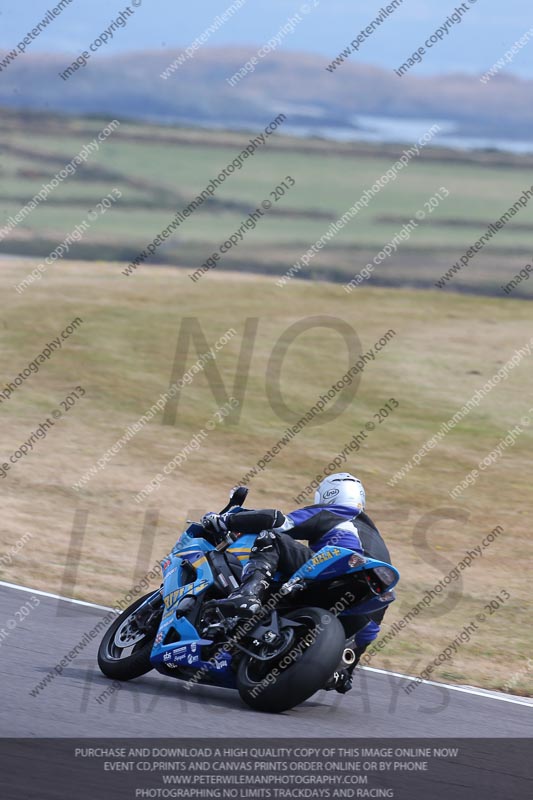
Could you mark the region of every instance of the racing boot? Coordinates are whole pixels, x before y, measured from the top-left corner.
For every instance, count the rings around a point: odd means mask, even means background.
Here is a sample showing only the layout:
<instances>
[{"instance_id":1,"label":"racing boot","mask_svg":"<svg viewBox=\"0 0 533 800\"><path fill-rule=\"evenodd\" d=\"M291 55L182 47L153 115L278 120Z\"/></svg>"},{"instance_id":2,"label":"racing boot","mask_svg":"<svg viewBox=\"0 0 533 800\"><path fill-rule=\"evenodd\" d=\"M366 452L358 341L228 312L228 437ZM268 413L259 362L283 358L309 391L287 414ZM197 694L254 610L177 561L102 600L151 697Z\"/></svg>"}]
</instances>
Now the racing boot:
<instances>
[{"instance_id":1,"label":"racing boot","mask_svg":"<svg viewBox=\"0 0 533 800\"><path fill-rule=\"evenodd\" d=\"M324 687L326 691L336 690L338 693L344 694L351 690L352 686L352 677L351 672L345 668L334 672L333 676L328 680Z\"/></svg>"},{"instance_id":2,"label":"racing boot","mask_svg":"<svg viewBox=\"0 0 533 800\"><path fill-rule=\"evenodd\" d=\"M366 644L362 646L352 648L355 658L353 662L347 666L337 670L324 686L325 691L335 690L343 695L352 689L352 680L353 672L359 662L368 645Z\"/></svg>"},{"instance_id":3,"label":"racing boot","mask_svg":"<svg viewBox=\"0 0 533 800\"><path fill-rule=\"evenodd\" d=\"M243 572L242 584L226 598L215 602L216 606L225 616L240 616L247 617L252 616L259 611L270 586L272 575L270 568L266 563L260 563L258 559L247 563Z\"/></svg>"}]
</instances>

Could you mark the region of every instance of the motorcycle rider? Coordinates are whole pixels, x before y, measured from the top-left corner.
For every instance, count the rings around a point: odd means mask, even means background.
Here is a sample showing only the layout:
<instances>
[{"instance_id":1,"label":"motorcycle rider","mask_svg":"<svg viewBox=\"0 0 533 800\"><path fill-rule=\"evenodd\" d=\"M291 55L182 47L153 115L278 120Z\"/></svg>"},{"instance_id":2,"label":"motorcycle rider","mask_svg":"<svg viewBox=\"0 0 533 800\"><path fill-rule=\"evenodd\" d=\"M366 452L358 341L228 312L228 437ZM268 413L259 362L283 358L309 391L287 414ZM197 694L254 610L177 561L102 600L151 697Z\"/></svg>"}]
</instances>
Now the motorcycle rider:
<instances>
[{"instance_id":1,"label":"motorcycle rider","mask_svg":"<svg viewBox=\"0 0 533 800\"><path fill-rule=\"evenodd\" d=\"M269 589L274 573L279 570L287 579L319 550L327 545L337 545L367 556L390 563L389 552L377 528L365 511L365 490L360 480L349 473L336 473L323 479L316 490L314 504L285 514L279 510L269 509L222 514L208 513L201 519L204 528L222 538L229 532L257 533L249 558L242 572L241 585L226 598L215 602L225 615L249 616L258 612ZM349 620L342 619L348 637L354 636L355 661L351 668L337 672L326 688L334 688L343 693L351 688L351 674L366 648L378 636L385 609L365 615L350 615ZM309 546L303 545L298 539L308 540Z\"/></svg>"}]
</instances>

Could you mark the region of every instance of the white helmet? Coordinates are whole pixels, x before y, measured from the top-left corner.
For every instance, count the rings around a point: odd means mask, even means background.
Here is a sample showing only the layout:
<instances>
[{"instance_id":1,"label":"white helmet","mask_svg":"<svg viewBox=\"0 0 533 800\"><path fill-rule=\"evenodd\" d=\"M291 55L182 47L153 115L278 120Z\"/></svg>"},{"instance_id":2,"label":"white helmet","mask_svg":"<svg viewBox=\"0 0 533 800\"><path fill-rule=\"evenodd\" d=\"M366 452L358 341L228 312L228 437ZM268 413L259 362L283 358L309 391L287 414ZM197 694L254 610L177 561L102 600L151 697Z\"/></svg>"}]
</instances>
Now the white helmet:
<instances>
[{"instance_id":1,"label":"white helmet","mask_svg":"<svg viewBox=\"0 0 533 800\"><path fill-rule=\"evenodd\" d=\"M316 490L314 501L315 505L345 505L364 510L366 500L364 488L360 480L349 473L336 473L323 479Z\"/></svg>"}]
</instances>

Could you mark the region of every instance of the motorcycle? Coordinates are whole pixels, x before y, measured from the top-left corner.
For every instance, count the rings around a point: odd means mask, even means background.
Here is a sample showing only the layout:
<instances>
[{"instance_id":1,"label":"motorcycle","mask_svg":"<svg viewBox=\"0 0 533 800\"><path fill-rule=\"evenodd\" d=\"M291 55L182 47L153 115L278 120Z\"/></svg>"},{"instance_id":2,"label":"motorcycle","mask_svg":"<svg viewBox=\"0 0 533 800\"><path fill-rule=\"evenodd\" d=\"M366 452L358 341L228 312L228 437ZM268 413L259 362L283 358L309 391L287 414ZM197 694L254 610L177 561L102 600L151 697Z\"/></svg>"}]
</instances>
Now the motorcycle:
<instances>
[{"instance_id":1,"label":"motorcycle","mask_svg":"<svg viewBox=\"0 0 533 800\"><path fill-rule=\"evenodd\" d=\"M237 689L243 701L255 710L273 712L285 711L305 701L324 686L338 668L353 666L356 657L350 643L353 632L353 616L380 611L395 600L394 587L399 579L399 572L391 565L330 544L322 548L286 581L277 574L260 613L250 618L225 617L212 601L226 597L239 585L242 569L248 558L256 535L230 533L220 542L212 541L212 535L200 523L190 521L170 554L161 563L163 582L159 589L139 598L114 620L102 639L98 654L98 664L104 675L115 680L127 681L153 670L191 685L204 684ZM229 503L220 513L240 513L248 492L247 487L235 487L230 495Z\"/></svg>"}]
</instances>

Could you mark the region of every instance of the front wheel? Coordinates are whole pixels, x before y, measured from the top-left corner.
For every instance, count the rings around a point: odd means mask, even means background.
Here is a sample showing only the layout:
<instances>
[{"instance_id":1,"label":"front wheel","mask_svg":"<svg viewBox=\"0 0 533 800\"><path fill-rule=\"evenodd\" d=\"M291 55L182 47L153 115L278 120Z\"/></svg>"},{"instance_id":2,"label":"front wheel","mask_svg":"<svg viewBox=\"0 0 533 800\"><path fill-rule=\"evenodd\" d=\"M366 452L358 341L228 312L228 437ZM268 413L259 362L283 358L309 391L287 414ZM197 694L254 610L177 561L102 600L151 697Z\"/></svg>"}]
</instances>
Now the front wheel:
<instances>
[{"instance_id":1,"label":"front wheel","mask_svg":"<svg viewBox=\"0 0 533 800\"><path fill-rule=\"evenodd\" d=\"M263 661L246 655L239 664L237 675L237 684L241 698L251 707L257 710L278 713L289 709L303 702L324 686L340 662L345 644L345 635L342 625L334 615L320 608L304 608L291 611L280 617L280 632L287 637L287 646L271 660Z\"/></svg>"},{"instance_id":2,"label":"front wheel","mask_svg":"<svg viewBox=\"0 0 533 800\"><path fill-rule=\"evenodd\" d=\"M134 618L134 614L146 601L155 596L154 591L137 600L115 619L101 641L98 653L98 664L103 674L110 678L126 681L141 676L152 669L150 655L159 624L161 613L153 611L148 625L139 627Z\"/></svg>"}]
</instances>

